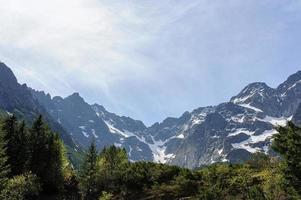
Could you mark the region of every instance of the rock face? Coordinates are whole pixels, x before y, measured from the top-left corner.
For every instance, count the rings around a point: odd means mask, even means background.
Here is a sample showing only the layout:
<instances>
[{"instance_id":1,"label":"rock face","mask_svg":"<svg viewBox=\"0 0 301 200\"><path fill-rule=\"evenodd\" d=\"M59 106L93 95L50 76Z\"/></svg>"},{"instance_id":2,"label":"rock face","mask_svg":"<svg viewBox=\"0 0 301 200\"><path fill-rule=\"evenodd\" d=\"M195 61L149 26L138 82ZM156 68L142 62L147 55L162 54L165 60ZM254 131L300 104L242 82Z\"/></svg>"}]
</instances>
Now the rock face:
<instances>
[{"instance_id":1,"label":"rock face","mask_svg":"<svg viewBox=\"0 0 301 200\"><path fill-rule=\"evenodd\" d=\"M293 122L294 123L299 126L301 126L301 104L300 104L297 109L294 115L292 120Z\"/></svg>"},{"instance_id":2,"label":"rock face","mask_svg":"<svg viewBox=\"0 0 301 200\"><path fill-rule=\"evenodd\" d=\"M301 124L301 71L294 74L276 88L272 88L260 82L250 84L237 95L233 97L229 101L216 106L201 107L191 112L186 112L178 118L166 118L163 122L147 127L141 121L126 117L117 115L106 110L103 106L97 104L89 105L77 92L66 98L58 97L52 97L48 94L30 89L25 85L19 85L10 69L1 63L0 72L0 109L10 112L18 109L29 116L32 110L34 114L41 110L68 133L76 143L85 148L95 139L99 149L109 145L115 145L126 149L131 160L135 161L142 160L172 164L190 168L194 168L216 162L240 162L246 159L253 153L259 151L269 154L273 153L270 148L271 136L276 133L274 126L285 125L291 119L297 123Z\"/></svg>"},{"instance_id":3,"label":"rock face","mask_svg":"<svg viewBox=\"0 0 301 200\"><path fill-rule=\"evenodd\" d=\"M163 122L147 127L140 121L110 113L102 106L97 104L89 105L76 93L64 99L60 97L52 98L48 95L38 92L32 92L37 100L44 106L54 119L63 125L77 142L86 147L94 138L100 148L113 144L124 148L128 151L130 159L134 161L143 160L165 163L194 168L216 162L240 162L249 158L250 154L260 151L266 153L273 153L270 149L270 140L275 131L274 127L278 125L285 125L296 112L301 100L301 72L297 72L276 88L271 88L264 83L254 83L250 84L228 102L219 105L199 108L191 112L186 112L178 118L166 118Z\"/></svg>"},{"instance_id":4,"label":"rock face","mask_svg":"<svg viewBox=\"0 0 301 200\"><path fill-rule=\"evenodd\" d=\"M232 97L229 103L224 103L217 106L212 114L207 115L204 122L196 126L194 129L181 144L178 148L173 158L168 161L170 163L191 168L193 168L215 162L224 162L222 161L239 162L249 158L251 153L259 151L266 153L273 153L270 149L270 144L271 136L276 132L274 127L280 125L285 125L287 121L292 119L292 116L296 113L294 119L301 121L300 114L301 106L297 112L297 109L300 104L301 96L301 72L298 72L291 76L283 83L275 89L269 87L264 83L252 83L245 88L236 96Z\"/></svg>"},{"instance_id":5,"label":"rock face","mask_svg":"<svg viewBox=\"0 0 301 200\"><path fill-rule=\"evenodd\" d=\"M71 136L64 130L62 126L55 122L52 118L33 96L30 89L25 85L20 85L17 80L11 69L6 66L5 64L0 62L0 109L5 112L11 114L9 113L14 113L18 118L23 119L30 123L40 114L42 114L51 127L53 129L58 132L65 143L72 148L77 148Z\"/></svg>"},{"instance_id":6,"label":"rock face","mask_svg":"<svg viewBox=\"0 0 301 200\"><path fill-rule=\"evenodd\" d=\"M35 116L34 115L33 113L39 113L40 111L36 101L33 99L31 93L27 90L27 86L25 85L21 85L18 83L16 78L12 71L3 63L0 63L0 107L4 110L11 112L15 111L17 113L22 117L31 119Z\"/></svg>"},{"instance_id":7,"label":"rock face","mask_svg":"<svg viewBox=\"0 0 301 200\"><path fill-rule=\"evenodd\" d=\"M91 105L85 102L83 98L77 93L75 93L65 98L57 97L52 97L48 94L32 90L33 96L45 107L47 111L56 122L62 125L77 143L83 147L88 147L91 143L94 140L100 149L106 146L114 145L125 148L129 154L131 160L152 160L152 154L151 150L144 140L141 133L146 129L145 125L140 121L134 120L128 117L122 117L109 112L102 106L97 104Z\"/></svg>"}]
</instances>

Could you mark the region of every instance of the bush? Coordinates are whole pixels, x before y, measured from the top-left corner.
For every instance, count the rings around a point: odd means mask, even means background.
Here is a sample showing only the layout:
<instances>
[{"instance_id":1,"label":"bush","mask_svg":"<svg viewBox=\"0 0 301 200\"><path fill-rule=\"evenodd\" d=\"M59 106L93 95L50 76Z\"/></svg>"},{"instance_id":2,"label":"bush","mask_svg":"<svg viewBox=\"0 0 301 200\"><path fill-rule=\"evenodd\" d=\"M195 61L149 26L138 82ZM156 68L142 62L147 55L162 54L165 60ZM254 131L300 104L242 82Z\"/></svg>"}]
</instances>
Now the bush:
<instances>
[{"instance_id":1,"label":"bush","mask_svg":"<svg viewBox=\"0 0 301 200\"><path fill-rule=\"evenodd\" d=\"M33 199L38 196L40 191L41 191L41 187L38 180L37 176L30 173L22 175L16 176L8 180L7 186L1 193L0 197L4 200L20 200Z\"/></svg>"},{"instance_id":2,"label":"bush","mask_svg":"<svg viewBox=\"0 0 301 200\"><path fill-rule=\"evenodd\" d=\"M111 193L106 192L102 192L102 194L99 199L100 200L112 200L113 196Z\"/></svg>"}]
</instances>

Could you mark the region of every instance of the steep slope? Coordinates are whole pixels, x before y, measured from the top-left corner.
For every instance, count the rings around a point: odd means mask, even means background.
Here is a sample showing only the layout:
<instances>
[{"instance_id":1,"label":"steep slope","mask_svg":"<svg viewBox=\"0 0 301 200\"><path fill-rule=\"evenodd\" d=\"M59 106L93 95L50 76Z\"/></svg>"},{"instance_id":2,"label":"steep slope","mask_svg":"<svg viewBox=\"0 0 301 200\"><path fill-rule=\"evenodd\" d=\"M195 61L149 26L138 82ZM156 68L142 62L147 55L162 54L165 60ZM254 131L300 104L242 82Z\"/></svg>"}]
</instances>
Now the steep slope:
<instances>
[{"instance_id":1,"label":"steep slope","mask_svg":"<svg viewBox=\"0 0 301 200\"><path fill-rule=\"evenodd\" d=\"M296 125L301 126L301 105L300 103L294 115L292 120Z\"/></svg>"},{"instance_id":2,"label":"steep slope","mask_svg":"<svg viewBox=\"0 0 301 200\"><path fill-rule=\"evenodd\" d=\"M64 127L77 143L84 147L88 147L93 140L94 140L100 149L106 146L114 145L125 148L129 154L130 160L152 160L152 155L149 146L145 144L144 139L141 134L146 128L144 124L140 121L134 120L128 117L121 117L107 111L101 106L96 104L94 105L89 105L77 92L65 98L57 97L52 98L49 94L32 90L32 93L37 100L45 107L47 111L52 117L54 119Z\"/></svg>"},{"instance_id":3,"label":"steep slope","mask_svg":"<svg viewBox=\"0 0 301 200\"><path fill-rule=\"evenodd\" d=\"M301 101L301 73L297 72L288 78L285 82L275 89L269 87L264 83L252 83L245 88L236 96L232 98L229 103L220 104L216 108L215 112L207 116L203 122L197 126L185 140L181 144L175 153L174 158L169 161L169 163L192 168L211 163L224 161L237 162L247 159L251 153L259 151L266 153L273 153L270 149L270 140L272 135L276 132L274 127L280 125L285 125L287 121L291 119Z\"/></svg>"},{"instance_id":4,"label":"steep slope","mask_svg":"<svg viewBox=\"0 0 301 200\"><path fill-rule=\"evenodd\" d=\"M34 99L29 88L25 84L21 85L18 83L17 79L10 68L8 68L5 64L0 62L0 109L8 113L14 113L18 118L23 119L30 123L40 114L44 116L46 120L54 131L58 132L65 143L72 148L77 148L69 134L67 134L63 128L51 118L43 107L39 103L39 102Z\"/></svg>"}]
</instances>

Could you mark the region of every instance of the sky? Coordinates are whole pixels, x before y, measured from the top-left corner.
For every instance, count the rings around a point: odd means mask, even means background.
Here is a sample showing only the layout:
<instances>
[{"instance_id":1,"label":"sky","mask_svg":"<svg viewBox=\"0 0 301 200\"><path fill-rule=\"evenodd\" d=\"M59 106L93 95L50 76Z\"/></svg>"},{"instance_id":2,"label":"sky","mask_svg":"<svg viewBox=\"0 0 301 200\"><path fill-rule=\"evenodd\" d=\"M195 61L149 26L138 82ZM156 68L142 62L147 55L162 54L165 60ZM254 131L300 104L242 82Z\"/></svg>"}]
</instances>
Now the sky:
<instances>
[{"instance_id":1,"label":"sky","mask_svg":"<svg viewBox=\"0 0 301 200\"><path fill-rule=\"evenodd\" d=\"M26 83L31 87L48 92L53 96L59 95L65 97L77 91L89 103L98 103L105 106L107 110L144 121L148 126L169 116L178 117L186 111L191 111L201 106L215 105L227 101L251 82L265 82L272 87L276 87L290 75L301 69L301 0L152 0L0 0L0 60L8 65L15 73L20 83Z\"/></svg>"}]
</instances>

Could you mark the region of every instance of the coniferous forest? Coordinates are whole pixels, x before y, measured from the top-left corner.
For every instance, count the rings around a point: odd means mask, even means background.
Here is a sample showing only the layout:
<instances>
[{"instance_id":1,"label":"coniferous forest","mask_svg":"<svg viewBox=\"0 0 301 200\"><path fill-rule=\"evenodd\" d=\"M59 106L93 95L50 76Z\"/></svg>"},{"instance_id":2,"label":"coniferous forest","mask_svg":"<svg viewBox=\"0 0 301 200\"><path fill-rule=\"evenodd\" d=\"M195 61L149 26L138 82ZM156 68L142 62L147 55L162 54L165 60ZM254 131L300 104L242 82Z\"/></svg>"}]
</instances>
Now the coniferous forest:
<instances>
[{"instance_id":1,"label":"coniferous forest","mask_svg":"<svg viewBox=\"0 0 301 200\"><path fill-rule=\"evenodd\" d=\"M254 154L251 159L244 163L237 164L223 163L218 163L192 170L173 166L148 162L130 162L125 150L113 146L105 148L100 153L92 140L88 150L84 154L79 166L71 162L66 149L58 134L53 132L44 121L41 115L31 124L27 124L23 121L20 121L14 115L1 119L0 136L0 199L7 200L55 199L80 200L147 199L186 199L223 200L272 200L301 199L301 129L290 122L284 127L277 127L278 132L273 139L272 148L277 154L273 157L258 153Z\"/></svg>"}]
</instances>

